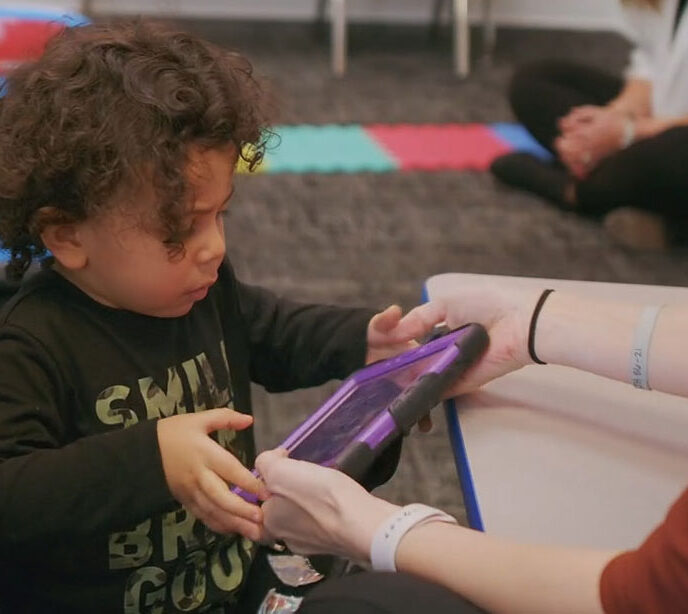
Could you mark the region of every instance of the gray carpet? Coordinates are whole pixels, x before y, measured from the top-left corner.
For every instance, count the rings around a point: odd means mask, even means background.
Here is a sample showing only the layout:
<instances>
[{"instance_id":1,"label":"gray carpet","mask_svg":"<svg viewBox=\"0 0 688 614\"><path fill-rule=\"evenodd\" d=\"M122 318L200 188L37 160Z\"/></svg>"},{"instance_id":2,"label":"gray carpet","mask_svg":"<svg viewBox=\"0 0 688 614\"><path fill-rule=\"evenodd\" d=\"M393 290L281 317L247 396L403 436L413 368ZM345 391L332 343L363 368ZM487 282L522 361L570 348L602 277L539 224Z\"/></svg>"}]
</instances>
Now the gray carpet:
<instances>
[{"instance_id":1,"label":"gray carpet","mask_svg":"<svg viewBox=\"0 0 688 614\"><path fill-rule=\"evenodd\" d=\"M423 280L432 274L451 271L682 285L688 282L687 253L680 251L664 254L636 254L613 246L597 224L554 209L535 198L497 185L488 174L468 172L341 175L302 175L242 176L237 179L237 193L227 225L228 250L241 277L298 299L383 307L394 302L408 308L418 303ZM625 63L627 44L613 34L552 31L499 30L497 50L491 61L477 58L471 76L463 82L451 75L449 32L443 31L433 39L425 26L352 26L349 73L339 81L329 73L327 39L308 25L193 21L185 24L213 40L241 49L254 60L258 72L273 80L282 102L280 123L501 121L512 120L504 95L514 64L534 58L568 57L618 69ZM397 475L380 492L395 502L423 501L462 516L461 498L441 412L437 412L434 433L409 437ZM280 395L268 395L256 388L257 436L261 447L273 445L324 399L331 387ZM479 37L475 35L475 54L479 54Z\"/></svg>"}]
</instances>

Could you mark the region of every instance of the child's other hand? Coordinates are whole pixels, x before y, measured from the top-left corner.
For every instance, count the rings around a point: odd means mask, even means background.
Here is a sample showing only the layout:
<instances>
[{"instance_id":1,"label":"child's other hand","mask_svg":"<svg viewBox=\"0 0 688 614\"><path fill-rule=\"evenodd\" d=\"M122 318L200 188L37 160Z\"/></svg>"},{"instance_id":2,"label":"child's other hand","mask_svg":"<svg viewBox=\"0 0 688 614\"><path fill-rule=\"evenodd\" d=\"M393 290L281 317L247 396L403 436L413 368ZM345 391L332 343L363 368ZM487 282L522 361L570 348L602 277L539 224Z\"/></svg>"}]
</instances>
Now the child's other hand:
<instances>
[{"instance_id":1,"label":"child's other hand","mask_svg":"<svg viewBox=\"0 0 688 614\"><path fill-rule=\"evenodd\" d=\"M402 318L402 309L397 305L393 305L375 315L369 322L367 334L367 347L366 364L394 356L402 352L417 346L415 339L423 337L431 331L436 322L431 323L425 321L412 311Z\"/></svg>"},{"instance_id":2,"label":"child's other hand","mask_svg":"<svg viewBox=\"0 0 688 614\"><path fill-rule=\"evenodd\" d=\"M222 429L242 430L250 426L253 420L251 416L227 409L214 409L203 412L173 416L158 420L157 431L164 473L172 495L209 528L219 533L237 532L254 541L261 539L263 534L261 507L249 503L230 491L230 485L236 485L264 500L268 495L264 485L229 452L209 437L209 433Z\"/></svg>"}]
</instances>

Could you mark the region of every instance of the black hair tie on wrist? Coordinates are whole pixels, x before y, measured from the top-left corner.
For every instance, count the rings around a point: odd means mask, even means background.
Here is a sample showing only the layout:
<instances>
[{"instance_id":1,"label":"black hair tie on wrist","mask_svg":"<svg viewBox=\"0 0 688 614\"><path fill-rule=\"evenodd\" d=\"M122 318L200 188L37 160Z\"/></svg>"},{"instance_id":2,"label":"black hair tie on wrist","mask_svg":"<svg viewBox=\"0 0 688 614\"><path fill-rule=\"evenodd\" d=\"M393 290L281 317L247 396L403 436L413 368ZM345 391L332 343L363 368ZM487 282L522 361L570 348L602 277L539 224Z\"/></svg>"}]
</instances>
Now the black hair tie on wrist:
<instances>
[{"instance_id":1,"label":"black hair tie on wrist","mask_svg":"<svg viewBox=\"0 0 688 614\"><path fill-rule=\"evenodd\" d=\"M534 344L535 340L535 333L538 317L546 300L550 294L554 292L554 289L545 289L542 293L535 307L531 318L528 335L528 351L530 356L534 363L543 365L548 364L540 359L536 356Z\"/></svg>"}]
</instances>

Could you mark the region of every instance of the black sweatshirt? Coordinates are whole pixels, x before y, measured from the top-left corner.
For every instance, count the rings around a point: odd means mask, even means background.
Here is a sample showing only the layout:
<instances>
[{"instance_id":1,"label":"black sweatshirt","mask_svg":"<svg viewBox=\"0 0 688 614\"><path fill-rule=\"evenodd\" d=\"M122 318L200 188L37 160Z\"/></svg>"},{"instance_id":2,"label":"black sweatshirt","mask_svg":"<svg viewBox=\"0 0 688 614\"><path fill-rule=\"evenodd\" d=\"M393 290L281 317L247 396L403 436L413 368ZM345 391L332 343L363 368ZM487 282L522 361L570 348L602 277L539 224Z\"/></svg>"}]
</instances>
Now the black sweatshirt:
<instances>
[{"instance_id":1,"label":"black sweatshirt","mask_svg":"<svg viewBox=\"0 0 688 614\"><path fill-rule=\"evenodd\" d=\"M173 500L165 481L157 439L156 420L171 415L227 406L251 414L250 380L272 391L285 391L344 377L364 363L369 311L300 304L283 300L264 290L239 283L227 262L211 292L182 318L155 318L99 305L52 270L33 277L5 307L0 318L0 612L120 613L214 611L213 605L232 602L244 580L256 546L237 535L222 536L211 532ZM250 468L255 456L252 429L241 432L223 431L218 440Z\"/></svg>"}]
</instances>

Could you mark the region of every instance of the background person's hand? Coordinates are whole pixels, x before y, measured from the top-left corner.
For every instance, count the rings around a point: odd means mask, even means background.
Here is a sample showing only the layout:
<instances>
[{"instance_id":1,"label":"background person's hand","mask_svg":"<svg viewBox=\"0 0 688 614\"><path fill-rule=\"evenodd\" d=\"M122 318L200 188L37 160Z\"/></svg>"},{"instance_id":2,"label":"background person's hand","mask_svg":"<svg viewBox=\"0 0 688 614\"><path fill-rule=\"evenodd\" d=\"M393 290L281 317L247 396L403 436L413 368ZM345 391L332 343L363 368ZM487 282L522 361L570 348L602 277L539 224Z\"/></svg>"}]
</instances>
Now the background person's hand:
<instances>
[{"instance_id":1,"label":"background person's hand","mask_svg":"<svg viewBox=\"0 0 688 614\"><path fill-rule=\"evenodd\" d=\"M561 134L565 135L582 125L591 122L597 116L605 112L606 108L602 106L594 105L582 105L571 109L567 115L559 119L557 123Z\"/></svg>"},{"instance_id":2,"label":"background person's hand","mask_svg":"<svg viewBox=\"0 0 688 614\"><path fill-rule=\"evenodd\" d=\"M222 429L242 430L253 424L252 416L224 408L163 418L158 421L157 432L164 473L172 495L196 517L211 529L219 533L230 533L237 532L254 541L259 540L263 535L262 522L263 516L260 507L249 503L230 491L230 485L236 485L264 500L268 494L263 484L233 455L209 437L209 433Z\"/></svg>"},{"instance_id":3,"label":"background person's hand","mask_svg":"<svg viewBox=\"0 0 688 614\"><path fill-rule=\"evenodd\" d=\"M555 140L554 147L562 161L572 175L578 178L583 178L598 166L601 160L618 151L622 148L627 117L622 113L612 109L596 107L591 108L581 107L576 115L575 111L559 122L563 133Z\"/></svg>"},{"instance_id":4,"label":"background person's hand","mask_svg":"<svg viewBox=\"0 0 688 614\"><path fill-rule=\"evenodd\" d=\"M542 290L501 287L479 283L467 283L450 296L437 299L413 309L406 317L421 320L428 327L444 321L452 329L468 323L480 323L487 329L490 339L488 350L476 364L468 370L450 390L448 397L472 391L495 378L520 368L532 362L528 353L527 338L532 313Z\"/></svg>"},{"instance_id":5,"label":"background person's hand","mask_svg":"<svg viewBox=\"0 0 688 614\"><path fill-rule=\"evenodd\" d=\"M556 137L554 144L554 148L557 153L559 159L573 177L583 180L590 170L591 155L587 149L587 144L581 140L570 137Z\"/></svg>"},{"instance_id":6,"label":"background person's hand","mask_svg":"<svg viewBox=\"0 0 688 614\"><path fill-rule=\"evenodd\" d=\"M273 450L260 454L255 464L271 495L263 505L264 521L267 537L284 541L293 552L301 554L333 554L367 562L374 533L383 520L400 508L370 494L356 482L341 472L302 461L287 459L285 450Z\"/></svg>"}]
</instances>

